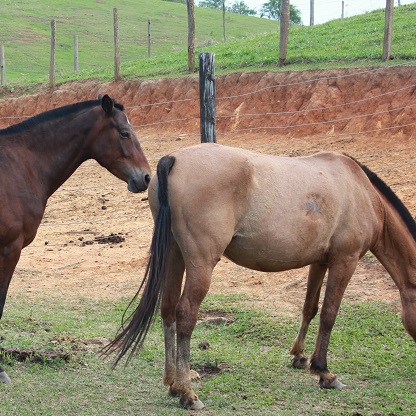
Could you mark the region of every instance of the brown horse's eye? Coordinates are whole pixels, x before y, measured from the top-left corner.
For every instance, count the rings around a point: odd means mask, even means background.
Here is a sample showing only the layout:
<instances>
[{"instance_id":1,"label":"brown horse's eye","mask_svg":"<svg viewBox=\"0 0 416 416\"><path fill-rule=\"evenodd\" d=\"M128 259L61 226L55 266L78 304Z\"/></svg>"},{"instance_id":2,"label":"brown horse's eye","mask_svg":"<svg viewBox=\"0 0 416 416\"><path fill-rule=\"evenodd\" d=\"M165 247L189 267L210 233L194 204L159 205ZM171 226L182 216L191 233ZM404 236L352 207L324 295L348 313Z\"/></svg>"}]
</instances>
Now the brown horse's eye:
<instances>
[{"instance_id":1,"label":"brown horse's eye","mask_svg":"<svg viewBox=\"0 0 416 416\"><path fill-rule=\"evenodd\" d=\"M130 132L128 131L124 131L120 132L120 134L122 139L126 139L130 138Z\"/></svg>"}]
</instances>

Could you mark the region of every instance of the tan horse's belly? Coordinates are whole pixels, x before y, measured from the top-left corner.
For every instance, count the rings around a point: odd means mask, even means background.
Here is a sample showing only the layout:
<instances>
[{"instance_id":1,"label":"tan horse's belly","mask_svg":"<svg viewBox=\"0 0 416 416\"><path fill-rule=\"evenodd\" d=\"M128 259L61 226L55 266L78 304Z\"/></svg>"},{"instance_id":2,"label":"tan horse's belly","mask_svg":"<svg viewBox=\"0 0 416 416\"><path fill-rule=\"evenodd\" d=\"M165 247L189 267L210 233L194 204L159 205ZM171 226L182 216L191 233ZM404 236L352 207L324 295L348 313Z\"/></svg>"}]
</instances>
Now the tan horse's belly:
<instances>
[{"instance_id":1,"label":"tan horse's belly","mask_svg":"<svg viewBox=\"0 0 416 416\"><path fill-rule=\"evenodd\" d=\"M277 238L268 238L269 236L260 239L241 236L236 236L225 250L224 255L238 265L251 269L266 272L275 272L304 267L312 263L323 262L327 262L327 247L316 241L305 242L300 240L294 240L290 241Z\"/></svg>"}]
</instances>

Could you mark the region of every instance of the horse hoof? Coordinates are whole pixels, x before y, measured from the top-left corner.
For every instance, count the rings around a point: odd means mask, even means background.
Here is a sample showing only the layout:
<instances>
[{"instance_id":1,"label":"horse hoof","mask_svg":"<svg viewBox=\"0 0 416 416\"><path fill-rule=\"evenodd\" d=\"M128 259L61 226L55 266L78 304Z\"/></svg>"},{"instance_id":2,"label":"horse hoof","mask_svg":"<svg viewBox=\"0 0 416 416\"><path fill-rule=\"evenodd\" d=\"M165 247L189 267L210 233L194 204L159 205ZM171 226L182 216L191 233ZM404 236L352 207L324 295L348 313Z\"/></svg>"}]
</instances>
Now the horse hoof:
<instances>
[{"instance_id":1,"label":"horse hoof","mask_svg":"<svg viewBox=\"0 0 416 416\"><path fill-rule=\"evenodd\" d=\"M334 378L328 379L321 379L319 383L320 383L321 388L332 389L340 390L346 388L347 388L347 386L341 382L335 377Z\"/></svg>"},{"instance_id":2,"label":"horse hoof","mask_svg":"<svg viewBox=\"0 0 416 416\"><path fill-rule=\"evenodd\" d=\"M169 389L169 393L168 391L169 396L174 397L179 397L180 395L180 394L177 390L170 388Z\"/></svg>"},{"instance_id":3,"label":"horse hoof","mask_svg":"<svg viewBox=\"0 0 416 416\"><path fill-rule=\"evenodd\" d=\"M305 357L293 357L291 361L292 367L298 369L307 369L308 367L308 359Z\"/></svg>"},{"instance_id":4,"label":"horse hoof","mask_svg":"<svg viewBox=\"0 0 416 416\"><path fill-rule=\"evenodd\" d=\"M334 386L332 388L339 390L347 388L348 387L337 379L335 382Z\"/></svg>"},{"instance_id":5,"label":"horse hoof","mask_svg":"<svg viewBox=\"0 0 416 416\"><path fill-rule=\"evenodd\" d=\"M206 406L197 398L194 400L193 401L187 400L182 397L180 400L180 407L185 409L192 410L200 410L204 408Z\"/></svg>"},{"instance_id":6,"label":"horse hoof","mask_svg":"<svg viewBox=\"0 0 416 416\"><path fill-rule=\"evenodd\" d=\"M11 381L6 372L5 371L1 371L3 372L0 372L0 383L2 382L6 383L10 383Z\"/></svg>"}]
</instances>

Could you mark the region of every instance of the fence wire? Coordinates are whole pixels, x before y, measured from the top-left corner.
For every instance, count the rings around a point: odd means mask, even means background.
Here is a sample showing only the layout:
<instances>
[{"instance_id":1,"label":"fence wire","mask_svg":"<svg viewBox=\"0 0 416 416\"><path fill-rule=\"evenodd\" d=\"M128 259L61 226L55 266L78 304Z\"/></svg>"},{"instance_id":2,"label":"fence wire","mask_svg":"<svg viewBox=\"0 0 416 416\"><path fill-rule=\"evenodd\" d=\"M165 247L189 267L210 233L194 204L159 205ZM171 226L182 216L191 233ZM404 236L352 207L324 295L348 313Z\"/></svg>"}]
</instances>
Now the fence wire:
<instances>
[{"instance_id":1,"label":"fence wire","mask_svg":"<svg viewBox=\"0 0 416 416\"><path fill-rule=\"evenodd\" d=\"M257 118L262 117L268 119L279 116L290 116L309 113L328 111L340 108L368 103L374 100L379 100L407 90L416 90L416 84L410 84L400 88L356 100L315 108L290 111L234 114L217 114L217 120L223 120L239 118ZM252 133L256 131L280 130L347 122L360 118L369 118L384 114L412 109L416 106L415 103L370 113L354 114L348 117L308 123L280 125L243 128L217 132L217 137L224 137L244 133ZM336 76L329 76L307 80L299 82L271 85L240 94L220 97L216 100L219 101L242 99L274 89L287 88L337 79L373 74L391 68L392 67L383 67ZM415 122L360 131L309 136L305 138L287 138L283 139L286 143L309 142L316 140L330 140L334 143L340 142L349 137L378 133L415 126ZM136 105L124 107L127 113L138 110L156 106L182 104L187 103L196 106L200 99L196 98L181 99ZM49 223L47 213L40 227L62 226L71 227L89 227L94 224L104 223L108 218L93 218L87 221L71 221L63 223ZM196 144L200 135L196 133L186 133L178 135L169 135L158 137L145 138L139 141L148 144L155 143L162 147L164 141L169 142L173 140L195 138ZM56 193L82 193L99 190L103 191L120 187L120 182L110 182L105 185L99 186L69 188L62 186ZM139 129L166 126L176 123L199 120L199 117L187 117L135 125L133 129ZM367 159L384 158L398 153L416 149L416 145L393 149L387 152L380 152L368 153L357 156L358 160ZM393 164L380 169L375 173L404 169L415 166L416 162L411 162ZM138 232L144 229L150 230L154 224L150 221L145 221L141 226L127 230L126 234ZM17 120L26 119L34 115L0 116L0 120ZM258 145L246 146L246 148L258 151L263 149L270 150L270 144L263 143ZM124 214L120 212L111 212L111 214L128 223L132 214ZM101 168L96 162L89 162L81 166L78 170ZM393 187L399 189L403 186L415 185L416 179L403 183L390 184ZM59 246L67 246L69 242L63 243L49 244L48 247ZM45 247L45 245L34 244L29 247L36 248ZM416 94L412 94L416 99Z\"/></svg>"}]
</instances>

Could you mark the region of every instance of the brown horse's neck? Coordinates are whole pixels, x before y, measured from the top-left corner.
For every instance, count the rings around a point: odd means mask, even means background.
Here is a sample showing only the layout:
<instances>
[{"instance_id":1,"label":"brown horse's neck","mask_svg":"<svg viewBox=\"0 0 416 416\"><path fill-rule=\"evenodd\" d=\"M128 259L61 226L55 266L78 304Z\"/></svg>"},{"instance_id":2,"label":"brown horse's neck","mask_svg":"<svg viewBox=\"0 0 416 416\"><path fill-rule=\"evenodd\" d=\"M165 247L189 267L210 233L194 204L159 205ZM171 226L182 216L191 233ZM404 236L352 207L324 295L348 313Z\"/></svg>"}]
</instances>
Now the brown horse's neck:
<instances>
[{"instance_id":1,"label":"brown horse's neck","mask_svg":"<svg viewBox=\"0 0 416 416\"><path fill-rule=\"evenodd\" d=\"M74 114L64 119L57 119L41 125L35 126L32 131L25 132L23 136L24 140L24 145L35 159L32 163L31 173L38 178L37 182L43 189L48 199L75 171L82 163L90 157L87 145L87 138L89 133L93 127L95 117L88 116L83 112Z\"/></svg>"}]
</instances>

